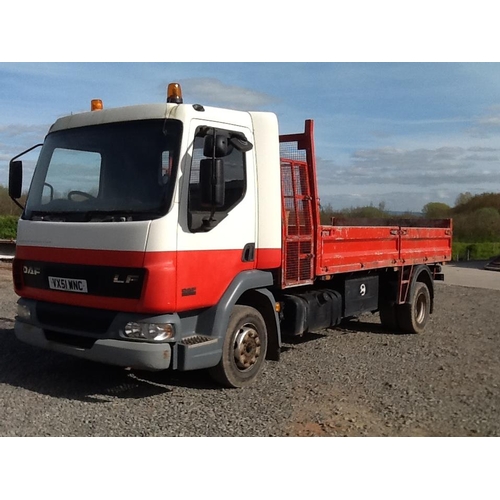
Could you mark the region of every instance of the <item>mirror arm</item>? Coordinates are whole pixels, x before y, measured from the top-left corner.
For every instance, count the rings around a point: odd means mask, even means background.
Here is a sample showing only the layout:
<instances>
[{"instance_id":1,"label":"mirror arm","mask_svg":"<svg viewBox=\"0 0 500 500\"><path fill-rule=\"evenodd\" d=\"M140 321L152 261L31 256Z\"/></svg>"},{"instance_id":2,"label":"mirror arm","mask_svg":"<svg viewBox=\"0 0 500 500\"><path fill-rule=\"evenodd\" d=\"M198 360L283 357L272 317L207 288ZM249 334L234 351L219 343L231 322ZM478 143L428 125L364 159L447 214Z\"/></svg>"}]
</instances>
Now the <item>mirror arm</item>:
<instances>
[{"instance_id":1,"label":"mirror arm","mask_svg":"<svg viewBox=\"0 0 500 500\"><path fill-rule=\"evenodd\" d=\"M18 158L31 151L39 147L43 146L43 143L39 143L24 151L11 159L10 162L17 160Z\"/></svg>"},{"instance_id":2,"label":"mirror arm","mask_svg":"<svg viewBox=\"0 0 500 500\"><path fill-rule=\"evenodd\" d=\"M43 143L39 143L35 145L17 155L10 160L9 165L10 165L16 160L20 157L29 152L39 147L43 146ZM19 202L18 202L16 198L12 196L10 196L10 197L15 204L23 211L25 207ZM9 175L10 177L10 172ZM9 182L10 184L10 179Z\"/></svg>"},{"instance_id":3,"label":"mirror arm","mask_svg":"<svg viewBox=\"0 0 500 500\"><path fill-rule=\"evenodd\" d=\"M24 210L25 207L14 198L12 197L10 197L13 202L22 210Z\"/></svg>"}]
</instances>

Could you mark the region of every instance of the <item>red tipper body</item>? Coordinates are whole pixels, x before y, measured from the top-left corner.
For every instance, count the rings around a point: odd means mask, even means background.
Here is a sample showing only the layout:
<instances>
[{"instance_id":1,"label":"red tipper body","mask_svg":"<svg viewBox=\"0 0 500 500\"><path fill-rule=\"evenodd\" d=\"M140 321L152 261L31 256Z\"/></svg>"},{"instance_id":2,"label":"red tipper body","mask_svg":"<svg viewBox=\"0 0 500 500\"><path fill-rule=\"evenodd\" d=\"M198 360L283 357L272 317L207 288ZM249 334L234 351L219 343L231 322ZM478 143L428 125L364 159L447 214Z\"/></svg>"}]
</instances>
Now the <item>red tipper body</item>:
<instances>
[{"instance_id":1,"label":"red tipper body","mask_svg":"<svg viewBox=\"0 0 500 500\"><path fill-rule=\"evenodd\" d=\"M281 164L282 174L283 240L282 276L281 285L285 288L313 283L317 278L326 278L335 274L391 267L411 266L451 260L452 219L434 220L406 219L402 220L394 219L381 220L377 219L333 219L331 225L320 225L319 206L313 136L313 121L307 120L304 133L281 136L282 154Z\"/></svg>"}]
</instances>

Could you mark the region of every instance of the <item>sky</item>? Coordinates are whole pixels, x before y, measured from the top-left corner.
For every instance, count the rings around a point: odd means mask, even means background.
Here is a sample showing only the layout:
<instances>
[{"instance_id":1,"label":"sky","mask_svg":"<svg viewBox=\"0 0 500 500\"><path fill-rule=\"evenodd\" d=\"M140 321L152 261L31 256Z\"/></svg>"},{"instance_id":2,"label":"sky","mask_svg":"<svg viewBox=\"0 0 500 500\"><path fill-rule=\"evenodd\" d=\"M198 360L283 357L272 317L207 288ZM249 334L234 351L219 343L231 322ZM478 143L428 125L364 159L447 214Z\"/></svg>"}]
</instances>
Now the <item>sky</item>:
<instances>
[{"instance_id":1,"label":"sky","mask_svg":"<svg viewBox=\"0 0 500 500\"><path fill-rule=\"evenodd\" d=\"M215 3L191 1L189 11L143 0L140 9L122 8L118 13L114 4L93 0L62 10L60 0L47 0L43 3L26 0L3 5L2 15L7 21L0 31L0 184L7 185L9 159L42 140L51 124L60 116L88 110L92 98L101 98L106 108L145 103L164 102L167 83L176 81L182 84L185 102L277 113L281 133L302 132L305 119L314 119L320 202L337 209L383 203L388 211L419 211L431 201L453 204L460 193L500 192L500 65L498 57L497 17L491 13L491 1L476 0L472 10L468 2L421 0L417 3L393 0L334 2L326 9L323 1L287 2L287 8L271 8L269 1L253 0L251 6L222 0ZM25 186L37 155L31 154L26 164Z\"/></svg>"},{"instance_id":2,"label":"sky","mask_svg":"<svg viewBox=\"0 0 500 500\"><path fill-rule=\"evenodd\" d=\"M305 119L314 119L319 191L322 205L330 205L336 209L384 203L388 211L420 211L427 202L442 202L452 206L460 193L499 192L500 186L500 64L493 62L482 63L440 62L370 62L213 62L137 62L53 62L46 63L0 62L0 184L7 185L9 159L35 144L42 142L51 123L61 116L88 110L92 98L101 98L106 108L145 103L164 102L167 83L174 81L181 83L185 102L247 110L270 111L277 114L281 133L303 132Z\"/></svg>"}]
</instances>

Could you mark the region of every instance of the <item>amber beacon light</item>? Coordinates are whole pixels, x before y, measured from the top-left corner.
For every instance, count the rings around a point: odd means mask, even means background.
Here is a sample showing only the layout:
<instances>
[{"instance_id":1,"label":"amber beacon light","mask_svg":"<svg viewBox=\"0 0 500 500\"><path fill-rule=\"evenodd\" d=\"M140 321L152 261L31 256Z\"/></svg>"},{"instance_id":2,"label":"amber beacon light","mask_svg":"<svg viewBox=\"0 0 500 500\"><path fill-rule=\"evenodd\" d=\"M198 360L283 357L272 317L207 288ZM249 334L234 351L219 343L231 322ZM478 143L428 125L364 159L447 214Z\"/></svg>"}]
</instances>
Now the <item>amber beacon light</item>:
<instances>
[{"instance_id":1,"label":"amber beacon light","mask_svg":"<svg viewBox=\"0 0 500 500\"><path fill-rule=\"evenodd\" d=\"M179 83L171 83L168 85L167 92L167 103L183 104L182 92L181 87Z\"/></svg>"},{"instance_id":2,"label":"amber beacon light","mask_svg":"<svg viewBox=\"0 0 500 500\"><path fill-rule=\"evenodd\" d=\"M101 99L92 99L91 102L91 111L102 110L103 108L103 103Z\"/></svg>"}]
</instances>

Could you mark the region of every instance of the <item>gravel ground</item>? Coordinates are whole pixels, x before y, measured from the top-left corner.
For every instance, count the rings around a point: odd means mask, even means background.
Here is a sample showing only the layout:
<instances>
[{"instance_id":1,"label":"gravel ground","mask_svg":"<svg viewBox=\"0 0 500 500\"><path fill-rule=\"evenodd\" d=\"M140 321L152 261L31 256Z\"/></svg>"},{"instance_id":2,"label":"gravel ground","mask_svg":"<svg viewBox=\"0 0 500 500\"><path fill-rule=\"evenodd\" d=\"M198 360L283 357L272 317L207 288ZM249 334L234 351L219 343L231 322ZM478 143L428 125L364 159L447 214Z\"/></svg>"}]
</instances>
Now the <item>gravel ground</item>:
<instances>
[{"instance_id":1,"label":"gravel ground","mask_svg":"<svg viewBox=\"0 0 500 500\"><path fill-rule=\"evenodd\" d=\"M379 325L378 315L368 315L335 329L285 343L281 362L267 362L263 374L254 386L243 390L222 389L212 384L204 372L180 373L155 373L133 372L39 350L18 342L12 333L16 297L12 291L9 266L0 266L0 436L500 436L500 379L498 310L500 291L441 284L437 284L435 313L423 336L386 334Z\"/></svg>"}]
</instances>

